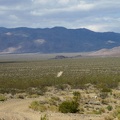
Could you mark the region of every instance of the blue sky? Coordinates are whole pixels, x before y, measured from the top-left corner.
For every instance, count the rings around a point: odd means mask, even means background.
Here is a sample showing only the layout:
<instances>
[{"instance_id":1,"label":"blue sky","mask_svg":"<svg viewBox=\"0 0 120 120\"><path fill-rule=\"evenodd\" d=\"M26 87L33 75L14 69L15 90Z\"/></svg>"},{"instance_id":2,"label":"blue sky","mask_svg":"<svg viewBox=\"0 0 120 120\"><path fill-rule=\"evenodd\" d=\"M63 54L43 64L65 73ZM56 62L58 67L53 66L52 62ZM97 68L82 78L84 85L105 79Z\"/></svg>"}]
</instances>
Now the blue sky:
<instances>
[{"instance_id":1,"label":"blue sky","mask_svg":"<svg viewBox=\"0 0 120 120\"><path fill-rule=\"evenodd\" d=\"M47 28L46 27L50 28L56 26L62 26L68 28L87 28L94 31L101 31L99 32L110 31L119 32L120 34L120 0L0 0L0 27L5 27L9 28L18 27Z\"/></svg>"}]
</instances>

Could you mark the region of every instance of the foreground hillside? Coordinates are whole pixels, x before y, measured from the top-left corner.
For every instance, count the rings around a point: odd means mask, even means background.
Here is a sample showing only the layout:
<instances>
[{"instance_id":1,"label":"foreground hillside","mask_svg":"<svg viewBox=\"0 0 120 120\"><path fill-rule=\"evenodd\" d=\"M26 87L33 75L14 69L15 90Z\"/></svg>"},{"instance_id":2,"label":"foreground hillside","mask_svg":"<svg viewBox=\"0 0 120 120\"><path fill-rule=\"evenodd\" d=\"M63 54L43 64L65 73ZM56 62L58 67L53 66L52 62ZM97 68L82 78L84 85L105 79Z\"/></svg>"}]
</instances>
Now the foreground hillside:
<instances>
[{"instance_id":1,"label":"foreground hillside","mask_svg":"<svg viewBox=\"0 0 120 120\"><path fill-rule=\"evenodd\" d=\"M96 96L102 93L89 84L89 85L88 89L84 90L80 89L71 89L65 88L64 90L58 89L53 88L55 87L48 88L49 90L42 96L36 96L35 98L35 95L30 98L29 99L27 95L26 98L23 93L19 93L18 95L24 96L21 100L21 97L20 96L16 98L17 95L12 96L15 98L8 98L7 101L3 102L0 102L0 120L39 120L45 116L46 119L45 120L77 120L119 120L119 116L120 114L115 112L120 112L120 105L119 107L120 102L119 100L120 96L117 95L120 95L120 94L119 90L114 90L113 89L112 94L108 92L108 96L105 98L100 97L102 96L97 96L97 98L95 98ZM79 99L80 105L80 111L77 113L62 113L57 110L57 105L55 104L66 100L72 100L72 93L76 91L81 93L81 98ZM37 103L37 101L41 104L37 106L36 107L37 104L32 105L34 104L32 103ZM48 107L46 111L44 107ZM41 105L41 108L37 109L37 107L40 107ZM61 101L56 101L59 99Z\"/></svg>"},{"instance_id":2,"label":"foreground hillside","mask_svg":"<svg viewBox=\"0 0 120 120\"><path fill-rule=\"evenodd\" d=\"M34 29L32 28L0 28L0 53L44 53L63 53L68 52L66 53L75 52L85 52L96 51L105 48L111 48L120 46L120 33L108 32L101 33L99 32L94 32L87 29L81 28L83 29L69 29L62 27L56 27L52 28L47 28L43 29L39 28Z\"/></svg>"}]
</instances>

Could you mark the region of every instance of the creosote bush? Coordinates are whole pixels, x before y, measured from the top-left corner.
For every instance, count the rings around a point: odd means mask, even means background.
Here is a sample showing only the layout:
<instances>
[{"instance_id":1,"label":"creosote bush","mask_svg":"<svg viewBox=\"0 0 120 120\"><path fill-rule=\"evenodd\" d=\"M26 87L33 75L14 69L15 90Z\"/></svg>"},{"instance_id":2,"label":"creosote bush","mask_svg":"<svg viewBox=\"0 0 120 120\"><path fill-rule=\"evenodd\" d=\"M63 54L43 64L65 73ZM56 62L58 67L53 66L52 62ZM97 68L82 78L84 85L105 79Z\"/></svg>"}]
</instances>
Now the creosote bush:
<instances>
[{"instance_id":1,"label":"creosote bush","mask_svg":"<svg viewBox=\"0 0 120 120\"><path fill-rule=\"evenodd\" d=\"M59 105L59 111L63 113L76 113L80 110L78 109L79 105L79 101L81 96L80 92L76 91L74 92L73 93L73 100L69 101L70 100L67 100L63 102Z\"/></svg>"},{"instance_id":2,"label":"creosote bush","mask_svg":"<svg viewBox=\"0 0 120 120\"><path fill-rule=\"evenodd\" d=\"M80 104L75 101L66 101L62 102L59 106L59 111L63 113L76 113L80 110L78 110L79 105Z\"/></svg>"},{"instance_id":3,"label":"creosote bush","mask_svg":"<svg viewBox=\"0 0 120 120\"><path fill-rule=\"evenodd\" d=\"M107 108L110 112L113 108L111 105L108 105Z\"/></svg>"}]
</instances>

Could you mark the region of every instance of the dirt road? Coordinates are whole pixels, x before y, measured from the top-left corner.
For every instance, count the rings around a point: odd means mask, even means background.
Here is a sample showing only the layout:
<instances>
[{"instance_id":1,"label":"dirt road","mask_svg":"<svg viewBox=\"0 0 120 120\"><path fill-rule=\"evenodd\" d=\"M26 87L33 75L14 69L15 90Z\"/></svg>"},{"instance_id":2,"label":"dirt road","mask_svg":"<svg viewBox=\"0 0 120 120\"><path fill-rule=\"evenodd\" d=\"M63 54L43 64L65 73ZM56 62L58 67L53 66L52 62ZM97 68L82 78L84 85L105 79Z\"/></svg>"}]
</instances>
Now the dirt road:
<instances>
[{"instance_id":1,"label":"dirt road","mask_svg":"<svg viewBox=\"0 0 120 120\"><path fill-rule=\"evenodd\" d=\"M45 113L42 113L42 114L38 112L35 112L30 109L29 108L30 103L35 100L38 100L38 98L36 99L31 98L29 99L14 99L8 100L4 102L0 102L0 120L40 120L41 115L45 115ZM48 115L49 119L50 120L57 120L55 119L60 120L103 120L103 117L99 116L88 115L72 114L67 114L57 113L47 112L46 114Z\"/></svg>"},{"instance_id":2,"label":"dirt road","mask_svg":"<svg viewBox=\"0 0 120 120\"><path fill-rule=\"evenodd\" d=\"M40 120L40 115L37 111L37 113L29 109L29 107L30 103L34 100L32 99L12 99L10 100L9 100L5 102L0 103L0 116L1 120L3 118L6 120Z\"/></svg>"}]
</instances>

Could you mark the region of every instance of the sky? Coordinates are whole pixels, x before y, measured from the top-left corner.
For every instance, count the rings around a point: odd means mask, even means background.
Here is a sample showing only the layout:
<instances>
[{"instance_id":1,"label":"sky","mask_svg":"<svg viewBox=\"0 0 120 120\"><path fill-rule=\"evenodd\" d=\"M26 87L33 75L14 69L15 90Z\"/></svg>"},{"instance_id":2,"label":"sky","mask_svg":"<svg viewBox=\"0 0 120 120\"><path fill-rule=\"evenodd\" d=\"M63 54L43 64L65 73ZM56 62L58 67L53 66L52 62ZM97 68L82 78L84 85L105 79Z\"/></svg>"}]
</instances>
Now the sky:
<instances>
[{"instance_id":1,"label":"sky","mask_svg":"<svg viewBox=\"0 0 120 120\"><path fill-rule=\"evenodd\" d=\"M120 34L120 0L0 0L0 27L4 27L11 28L19 27L40 28L51 28L56 26L60 26L72 29L81 28L86 28L95 31L104 32L108 31L119 32Z\"/></svg>"}]
</instances>

